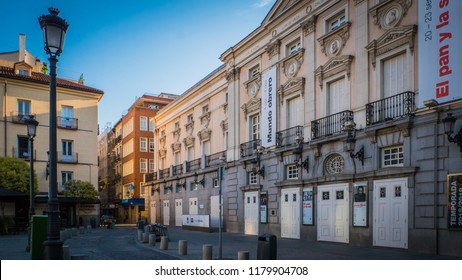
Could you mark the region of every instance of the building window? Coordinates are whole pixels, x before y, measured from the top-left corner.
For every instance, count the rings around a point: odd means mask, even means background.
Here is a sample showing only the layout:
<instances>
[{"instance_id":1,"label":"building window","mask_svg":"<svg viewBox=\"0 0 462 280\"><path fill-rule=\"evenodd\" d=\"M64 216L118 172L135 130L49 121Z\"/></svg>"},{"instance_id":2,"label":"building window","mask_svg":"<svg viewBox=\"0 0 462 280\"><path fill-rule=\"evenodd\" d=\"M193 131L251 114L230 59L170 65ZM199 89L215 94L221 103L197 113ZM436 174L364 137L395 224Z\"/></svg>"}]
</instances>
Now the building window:
<instances>
[{"instance_id":1,"label":"building window","mask_svg":"<svg viewBox=\"0 0 462 280\"><path fill-rule=\"evenodd\" d=\"M28 137L22 136L17 136L18 146L17 154L17 158L22 159L29 159L28 144Z\"/></svg>"},{"instance_id":2,"label":"building window","mask_svg":"<svg viewBox=\"0 0 462 280\"><path fill-rule=\"evenodd\" d=\"M214 178L213 181L213 188L218 188L219 186L219 182L218 178Z\"/></svg>"},{"instance_id":3,"label":"building window","mask_svg":"<svg viewBox=\"0 0 462 280\"><path fill-rule=\"evenodd\" d=\"M73 141L69 140L62 140L62 161L65 162L73 162Z\"/></svg>"},{"instance_id":4,"label":"building window","mask_svg":"<svg viewBox=\"0 0 462 280\"><path fill-rule=\"evenodd\" d=\"M140 138L140 151L143 152L147 152L147 138Z\"/></svg>"},{"instance_id":5,"label":"building window","mask_svg":"<svg viewBox=\"0 0 462 280\"><path fill-rule=\"evenodd\" d=\"M258 182L257 178L257 174L253 172L249 172L248 174L249 184L252 185L256 185Z\"/></svg>"},{"instance_id":6,"label":"building window","mask_svg":"<svg viewBox=\"0 0 462 280\"><path fill-rule=\"evenodd\" d=\"M73 107L69 106L64 106L64 104L61 108L61 126L64 127L72 127L74 126L73 119L74 115L73 114Z\"/></svg>"},{"instance_id":7,"label":"building window","mask_svg":"<svg viewBox=\"0 0 462 280\"><path fill-rule=\"evenodd\" d=\"M193 114L189 114L187 117L187 122L188 124L193 122Z\"/></svg>"},{"instance_id":8,"label":"building window","mask_svg":"<svg viewBox=\"0 0 462 280\"><path fill-rule=\"evenodd\" d=\"M260 71L260 67L261 66L258 65L254 66L249 69L249 74L248 72L249 78L250 79L251 79L259 75Z\"/></svg>"},{"instance_id":9,"label":"building window","mask_svg":"<svg viewBox=\"0 0 462 280\"><path fill-rule=\"evenodd\" d=\"M260 119L258 113L257 115L251 116L250 119L250 126L251 124L250 131L251 139L249 140L253 140L260 139Z\"/></svg>"},{"instance_id":10,"label":"building window","mask_svg":"<svg viewBox=\"0 0 462 280\"><path fill-rule=\"evenodd\" d=\"M344 78L342 78L328 83L328 90L327 101L329 105L328 110L328 114L332 115L341 112L345 110L349 110L350 99L349 94L346 88L346 82Z\"/></svg>"},{"instance_id":11,"label":"building window","mask_svg":"<svg viewBox=\"0 0 462 280\"><path fill-rule=\"evenodd\" d=\"M30 114L31 102L27 100L18 100L18 118L21 119L24 117L29 117Z\"/></svg>"},{"instance_id":12,"label":"building window","mask_svg":"<svg viewBox=\"0 0 462 280\"><path fill-rule=\"evenodd\" d=\"M73 172L69 171L63 171L61 172L62 178L62 191L64 191L66 187L66 183L72 181L74 177L73 174Z\"/></svg>"},{"instance_id":13,"label":"building window","mask_svg":"<svg viewBox=\"0 0 462 280\"><path fill-rule=\"evenodd\" d=\"M194 147L192 146L190 147L188 147L187 150L187 160L190 161L194 160Z\"/></svg>"},{"instance_id":14,"label":"building window","mask_svg":"<svg viewBox=\"0 0 462 280\"><path fill-rule=\"evenodd\" d=\"M206 105L202 107L202 115L204 115L208 113L209 111L209 107L210 106Z\"/></svg>"},{"instance_id":15,"label":"building window","mask_svg":"<svg viewBox=\"0 0 462 280\"><path fill-rule=\"evenodd\" d=\"M179 122L175 122L174 125L174 130L178 130L180 127L180 126Z\"/></svg>"},{"instance_id":16,"label":"building window","mask_svg":"<svg viewBox=\"0 0 462 280\"><path fill-rule=\"evenodd\" d=\"M18 72L19 75L29 76L29 71L24 69L19 69Z\"/></svg>"},{"instance_id":17,"label":"building window","mask_svg":"<svg viewBox=\"0 0 462 280\"><path fill-rule=\"evenodd\" d=\"M140 130L143 131L147 131L148 123L147 117L141 116L140 119Z\"/></svg>"},{"instance_id":18,"label":"building window","mask_svg":"<svg viewBox=\"0 0 462 280\"><path fill-rule=\"evenodd\" d=\"M203 142L202 143L202 154L206 156L206 155L210 155L210 141L205 141Z\"/></svg>"},{"instance_id":19,"label":"building window","mask_svg":"<svg viewBox=\"0 0 462 280\"><path fill-rule=\"evenodd\" d=\"M288 44L286 48L287 48L286 53L287 51L287 56L289 56L294 53L300 50L301 48L301 42L299 38L295 40Z\"/></svg>"},{"instance_id":20,"label":"building window","mask_svg":"<svg viewBox=\"0 0 462 280\"><path fill-rule=\"evenodd\" d=\"M174 152L174 165L176 165L180 164L180 152Z\"/></svg>"},{"instance_id":21,"label":"building window","mask_svg":"<svg viewBox=\"0 0 462 280\"><path fill-rule=\"evenodd\" d=\"M406 79L406 54L403 53L383 61L383 65L382 69L383 73L383 98L390 97L403 92L407 90Z\"/></svg>"},{"instance_id":22,"label":"building window","mask_svg":"<svg viewBox=\"0 0 462 280\"><path fill-rule=\"evenodd\" d=\"M326 21L327 32L329 32L338 28L344 24L346 23L346 19L345 12L343 9L341 12L335 15Z\"/></svg>"},{"instance_id":23,"label":"building window","mask_svg":"<svg viewBox=\"0 0 462 280\"><path fill-rule=\"evenodd\" d=\"M155 151L154 148L154 140L153 138L149 138L149 150L150 152L154 152Z\"/></svg>"},{"instance_id":24,"label":"building window","mask_svg":"<svg viewBox=\"0 0 462 280\"><path fill-rule=\"evenodd\" d=\"M140 173L147 173L147 159L140 159Z\"/></svg>"},{"instance_id":25,"label":"building window","mask_svg":"<svg viewBox=\"0 0 462 280\"><path fill-rule=\"evenodd\" d=\"M155 128L154 120L152 118L149 122L149 130L153 132Z\"/></svg>"},{"instance_id":26,"label":"building window","mask_svg":"<svg viewBox=\"0 0 462 280\"><path fill-rule=\"evenodd\" d=\"M145 193L145 186L144 188L143 183L140 183L140 193L143 197Z\"/></svg>"},{"instance_id":27,"label":"building window","mask_svg":"<svg viewBox=\"0 0 462 280\"><path fill-rule=\"evenodd\" d=\"M287 100L287 128L291 128L299 125L303 125L303 117L301 116L303 112L301 99L300 97L296 97L289 100Z\"/></svg>"},{"instance_id":28,"label":"building window","mask_svg":"<svg viewBox=\"0 0 462 280\"><path fill-rule=\"evenodd\" d=\"M403 146L396 146L394 147L382 148L381 152L382 154L382 166L385 167L399 166L403 166L404 158L403 150Z\"/></svg>"},{"instance_id":29,"label":"building window","mask_svg":"<svg viewBox=\"0 0 462 280\"><path fill-rule=\"evenodd\" d=\"M290 180L295 180L299 178L299 170L296 165L292 165L287 165L286 168L287 179Z\"/></svg>"},{"instance_id":30,"label":"building window","mask_svg":"<svg viewBox=\"0 0 462 280\"><path fill-rule=\"evenodd\" d=\"M154 159L149 159L149 173L154 173L154 168L155 170L154 165Z\"/></svg>"}]
</instances>

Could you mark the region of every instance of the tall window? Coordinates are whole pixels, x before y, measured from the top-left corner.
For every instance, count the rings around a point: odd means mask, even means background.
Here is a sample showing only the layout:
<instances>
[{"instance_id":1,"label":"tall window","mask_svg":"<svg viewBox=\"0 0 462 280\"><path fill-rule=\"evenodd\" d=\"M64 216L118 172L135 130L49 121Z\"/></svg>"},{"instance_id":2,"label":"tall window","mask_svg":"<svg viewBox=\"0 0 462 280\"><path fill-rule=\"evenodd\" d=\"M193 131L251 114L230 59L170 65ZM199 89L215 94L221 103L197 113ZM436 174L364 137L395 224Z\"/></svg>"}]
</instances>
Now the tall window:
<instances>
[{"instance_id":1,"label":"tall window","mask_svg":"<svg viewBox=\"0 0 462 280\"><path fill-rule=\"evenodd\" d=\"M140 159L140 173L147 173L147 159Z\"/></svg>"},{"instance_id":2,"label":"tall window","mask_svg":"<svg viewBox=\"0 0 462 280\"><path fill-rule=\"evenodd\" d=\"M210 155L210 141L206 141L202 142L202 151L203 153L201 154L206 155Z\"/></svg>"},{"instance_id":3,"label":"tall window","mask_svg":"<svg viewBox=\"0 0 462 280\"><path fill-rule=\"evenodd\" d=\"M20 159L27 159L29 158L28 143L28 138L24 136L17 136L17 143L18 143L17 147L18 147L16 156Z\"/></svg>"},{"instance_id":4,"label":"tall window","mask_svg":"<svg viewBox=\"0 0 462 280\"><path fill-rule=\"evenodd\" d=\"M140 138L140 152L147 152L147 138Z\"/></svg>"},{"instance_id":5,"label":"tall window","mask_svg":"<svg viewBox=\"0 0 462 280\"><path fill-rule=\"evenodd\" d=\"M287 179L289 180L293 180L298 179L298 170L299 170L296 166L296 165L291 164L293 165L287 165L286 168Z\"/></svg>"},{"instance_id":6,"label":"tall window","mask_svg":"<svg viewBox=\"0 0 462 280\"><path fill-rule=\"evenodd\" d=\"M191 146L187 148L187 160L190 161L194 160L194 148L195 147Z\"/></svg>"},{"instance_id":7,"label":"tall window","mask_svg":"<svg viewBox=\"0 0 462 280\"><path fill-rule=\"evenodd\" d=\"M64 191L67 182L73 180L74 176L73 177L73 172L69 171L62 171L61 174L62 182L61 180L62 184L62 191Z\"/></svg>"},{"instance_id":8,"label":"tall window","mask_svg":"<svg viewBox=\"0 0 462 280\"><path fill-rule=\"evenodd\" d=\"M400 54L384 61L383 64L383 97L386 98L403 92L406 90L405 81L405 54Z\"/></svg>"},{"instance_id":9,"label":"tall window","mask_svg":"<svg viewBox=\"0 0 462 280\"><path fill-rule=\"evenodd\" d=\"M332 82L328 84L328 92L329 90L328 98L329 110L328 114L335 114L345 110L349 109L350 100L349 99L349 95L347 92L345 84L345 79L343 78Z\"/></svg>"},{"instance_id":10,"label":"tall window","mask_svg":"<svg viewBox=\"0 0 462 280\"><path fill-rule=\"evenodd\" d=\"M62 140L62 161L67 162L72 162L73 160L73 141L71 140Z\"/></svg>"},{"instance_id":11,"label":"tall window","mask_svg":"<svg viewBox=\"0 0 462 280\"><path fill-rule=\"evenodd\" d=\"M141 116L140 119L140 130L143 131L147 131L148 123L147 117L143 116Z\"/></svg>"},{"instance_id":12,"label":"tall window","mask_svg":"<svg viewBox=\"0 0 462 280\"><path fill-rule=\"evenodd\" d=\"M155 127L154 120L152 119L150 119L149 124L149 131L154 131Z\"/></svg>"},{"instance_id":13,"label":"tall window","mask_svg":"<svg viewBox=\"0 0 462 280\"><path fill-rule=\"evenodd\" d=\"M300 113L303 112L300 100L300 97L296 97L287 101L287 122L288 128L294 127L298 125L302 125L301 116L300 118Z\"/></svg>"},{"instance_id":14,"label":"tall window","mask_svg":"<svg viewBox=\"0 0 462 280\"><path fill-rule=\"evenodd\" d=\"M180 161L180 152L176 151L178 152L174 152L174 165L178 165Z\"/></svg>"},{"instance_id":15,"label":"tall window","mask_svg":"<svg viewBox=\"0 0 462 280\"><path fill-rule=\"evenodd\" d=\"M250 119L250 126L251 124L250 131L251 129L250 133L251 139L249 140L253 140L260 139L260 119L258 113L257 115L251 116Z\"/></svg>"},{"instance_id":16,"label":"tall window","mask_svg":"<svg viewBox=\"0 0 462 280\"><path fill-rule=\"evenodd\" d=\"M153 138L149 138L149 150L150 152L154 152L155 151L154 148L154 140Z\"/></svg>"},{"instance_id":17,"label":"tall window","mask_svg":"<svg viewBox=\"0 0 462 280\"><path fill-rule=\"evenodd\" d=\"M61 108L61 114L62 122L62 126L73 126L73 116L74 118L73 111L73 107L71 106L64 106L64 104Z\"/></svg>"},{"instance_id":18,"label":"tall window","mask_svg":"<svg viewBox=\"0 0 462 280\"><path fill-rule=\"evenodd\" d=\"M23 116L27 117L31 114L30 113L31 102L27 100L18 100L18 117L22 118Z\"/></svg>"},{"instance_id":19,"label":"tall window","mask_svg":"<svg viewBox=\"0 0 462 280\"><path fill-rule=\"evenodd\" d=\"M149 159L149 173L153 173L154 171L154 159Z\"/></svg>"}]
</instances>

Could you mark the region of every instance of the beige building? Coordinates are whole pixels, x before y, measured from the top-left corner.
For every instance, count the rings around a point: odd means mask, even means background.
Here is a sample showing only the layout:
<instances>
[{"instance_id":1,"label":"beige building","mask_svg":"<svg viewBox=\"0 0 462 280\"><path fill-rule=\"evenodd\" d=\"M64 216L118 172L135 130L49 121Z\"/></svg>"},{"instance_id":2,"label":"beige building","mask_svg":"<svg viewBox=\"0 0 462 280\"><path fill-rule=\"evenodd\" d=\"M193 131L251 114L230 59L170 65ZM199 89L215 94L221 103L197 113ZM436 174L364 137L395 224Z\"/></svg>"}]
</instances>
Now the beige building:
<instances>
[{"instance_id":1,"label":"beige building","mask_svg":"<svg viewBox=\"0 0 462 280\"><path fill-rule=\"evenodd\" d=\"M433 101L427 87L419 87L419 74L432 70L418 66L425 63L425 58L419 59L419 34L430 34L419 30L418 8L422 1L367 0L296 1L281 0L276 2L259 27L221 55L224 65L200 81L156 116L156 142L160 151L155 154L157 169L145 185L151 188L151 221L173 226L216 228L219 188L217 169L222 166L226 167L222 184L224 229L228 231L256 235L269 232L279 237L344 243L356 246L376 246L400 248L429 253L461 256L462 234L456 223L457 179L462 172L459 149L462 144L462 131L458 134L462 112L460 88L456 89L450 99L439 98L446 82L440 83ZM455 134L444 125L451 121L456 124ZM190 223L192 219L209 221L205 224ZM449 65L434 65L441 68L448 73Z\"/></svg>"},{"instance_id":2,"label":"beige building","mask_svg":"<svg viewBox=\"0 0 462 280\"><path fill-rule=\"evenodd\" d=\"M49 75L41 73L42 63L25 50L25 35L20 35L20 46L19 51L0 54L0 93L1 97L0 106L1 117L0 128L1 133L0 142L0 156L15 157L28 160L28 142L25 121L29 116L34 116L39 123L34 144L34 168L37 175L39 192L36 197L36 213L41 213L47 210L47 200L48 184L47 177L49 110ZM103 95L103 91L83 85L73 81L57 78L57 114L58 192L63 193L65 182L72 179L91 182L96 189L98 185L97 146L97 135L98 103ZM60 206L62 226L76 225L78 217L96 217L100 214L98 205L86 206L76 205L75 201L60 197Z\"/></svg>"}]
</instances>

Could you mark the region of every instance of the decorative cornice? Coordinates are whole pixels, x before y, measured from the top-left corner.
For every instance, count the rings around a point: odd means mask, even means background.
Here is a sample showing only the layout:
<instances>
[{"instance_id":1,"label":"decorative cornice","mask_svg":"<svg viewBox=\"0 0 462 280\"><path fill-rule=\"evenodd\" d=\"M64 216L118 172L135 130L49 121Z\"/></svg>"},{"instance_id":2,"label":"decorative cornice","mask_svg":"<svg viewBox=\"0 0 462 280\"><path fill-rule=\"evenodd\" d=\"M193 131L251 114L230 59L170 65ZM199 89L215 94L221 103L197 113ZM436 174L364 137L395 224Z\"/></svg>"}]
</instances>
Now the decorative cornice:
<instances>
[{"instance_id":1,"label":"decorative cornice","mask_svg":"<svg viewBox=\"0 0 462 280\"><path fill-rule=\"evenodd\" d=\"M302 23L301 22L301 26L303 31L304 36L307 36L315 31L316 27L316 23L317 17L316 15L313 15L306 21Z\"/></svg>"},{"instance_id":2,"label":"decorative cornice","mask_svg":"<svg viewBox=\"0 0 462 280\"><path fill-rule=\"evenodd\" d=\"M284 101L284 97L289 95L295 92L300 91L301 96L304 96L305 82L305 78L303 77L297 77L289 80L283 85L279 88L278 93L280 98L279 99L282 105Z\"/></svg>"},{"instance_id":3,"label":"decorative cornice","mask_svg":"<svg viewBox=\"0 0 462 280\"><path fill-rule=\"evenodd\" d=\"M200 120L202 125L207 128L210 122L210 117L211 113L209 112L206 113L199 117Z\"/></svg>"},{"instance_id":4,"label":"decorative cornice","mask_svg":"<svg viewBox=\"0 0 462 280\"><path fill-rule=\"evenodd\" d=\"M326 56L331 57L336 56L341 54L341 52L349 38L350 32L351 22L347 22L340 27L318 38L318 42L319 42L321 46L321 50Z\"/></svg>"},{"instance_id":5,"label":"decorative cornice","mask_svg":"<svg viewBox=\"0 0 462 280\"><path fill-rule=\"evenodd\" d=\"M266 51L270 59L274 56L280 53L280 47L281 43L280 39L277 39L276 41L268 43L267 48L266 46Z\"/></svg>"},{"instance_id":6,"label":"decorative cornice","mask_svg":"<svg viewBox=\"0 0 462 280\"><path fill-rule=\"evenodd\" d=\"M368 44L366 47L369 53L369 57L372 64L375 69L376 63L376 58L381 55L408 43L411 53L414 49L415 40L415 36L417 31L417 26L413 25L408 25L394 28L387 31L382 36Z\"/></svg>"},{"instance_id":7,"label":"decorative cornice","mask_svg":"<svg viewBox=\"0 0 462 280\"><path fill-rule=\"evenodd\" d=\"M178 128L172 132L173 134L173 138L177 141L179 140L181 132L181 128Z\"/></svg>"},{"instance_id":8,"label":"decorative cornice","mask_svg":"<svg viewBox=\"0 0 462 280\"><path fill-rule=\"evenodd\" d=\"M190 135L186 137L183 140L184 146L185 144L185 149L189 147L194 146L195 138L195 137Z\"/></svg>"},{"instance_id":9,"label":"decorative cornice","mask_svg":"<svg viewBox=\"0 0 462 280\"><path fill-rule=\"evenodd\" d=\"M351 64L354 57L349 55L334 57L327 61L324 65L320 66L316 69L315 74L318 79L320 87L322 88L324 80L332 76L342 72L345 72L349 78L351 71Z\"/></svg>"},{"instance_id":10,"label":"decorative cornice","mask_svg":"<svg viewBox=\"0 0 462 280\"><path fill-rule=\"evenodd\" d=\"M185 125L186 132L190 135L192 135L192 133L194 129L194 121L191 121L186 124Z\"/></svg>"},{"instance_id":11,"label":"decorative cornice","mask_svg":"<svg viewBox=\"0 0 462 280\"><path fill-rule=\"evenodd\" d=\"M158 150L159 156L159 157L164 158L166 157L167 150L164 148L162 148Z\"/></svg>"},{"instance_id":12,"label":"decorative cornice","mask_svg":"<svg viewBox=\"0 0 462 280\"><path fill-rule=\"evenodd\" d=\"M238 68L234 67L234 68L229 69L227 74L226 76L226 80L227 78L228 83L234 82L239 79L240 68Z\"/></svg>"},{"instance_id":13,"label":"decorative cornice","mask_svg":"<svg viewBox=\"0 0 462 280\"><path fill-rule=\"evenodd\" d=\"M378 4L370 8L369 11L373 18L374 24L378 25L381 28L387 30L395 27L399 25L401 21L404 17L412 4L412 0L385 0L387 1L382 1Z\"/></svg>"},{"instance_id":14,"label":"decorative cornice","mask_svg":"<svg viewBox=\"0 0 462 280\"><path fill-rule=\"evenodd\" d=\"M250 101L245 104L241 106L241 108L246 117L247 117L248 114L256 111L260 111L261 107L261 98L252 98Z\"/></svg>"},{"instance_id":15,"label":"decorative cornice","mask_svg":"<svg viewBox=\"0 0 462 280\"><path fill-rule=\"evenodd\" d=\"M179 152L181 148L181 144L180 142L176 142L172 144L171 145L172 152Z\"/></svg>"},{"instance_id":16,"label":"decorative cornice","mask_svg":"<svg viewBox=\"0 0 462 280\"><path fill-rule=\"evenodd\" d=\"M364 2L367 2L367 0L354 0L354 5L356 6Z\"/></svg>"},{"instance_id":17,"label":"decorative cornice","mask_svg":"<svg viewBox=\"0 0 462 280\"><path fill-rule=\"evenodd\" d=\"M220 127L222 128L223 132L227 131L228 129L228 121L227 119L222 121L221 120Z\"/></svg>"},{"instance_id":18,"label":"decorative cornice","mask_svg":"<svg viewBox=\"0 0 462 280\"><path fill-rule=\"evenodd\" d=\"M212 131L211 129L206 128L204 129L199 132L198 132L197 136L198 136L201 142L210 140L211 135Z\"/></svg>"}]
</instances>

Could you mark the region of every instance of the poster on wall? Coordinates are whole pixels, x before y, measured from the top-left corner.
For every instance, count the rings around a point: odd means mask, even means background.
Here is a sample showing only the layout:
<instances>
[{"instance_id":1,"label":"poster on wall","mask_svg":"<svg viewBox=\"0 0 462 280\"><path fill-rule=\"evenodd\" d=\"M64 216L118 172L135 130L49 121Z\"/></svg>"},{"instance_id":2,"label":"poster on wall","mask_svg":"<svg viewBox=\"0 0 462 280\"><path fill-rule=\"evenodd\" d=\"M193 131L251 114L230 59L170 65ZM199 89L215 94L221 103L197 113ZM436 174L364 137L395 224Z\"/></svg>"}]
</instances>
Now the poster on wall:
<instances>
[{"instance_id":1,"label":"poster on wall","mask_svg":"<svg viewBox=\"0 0 462 280\"><path fill-rule=\"evenodd\" d=\"M450 229L455 229L462 230L462 173L460 174L449 174L447 182L448 182L448 227Z\"/></svg>"},{"instance_id":2,"label":"poster on wall","mask_svg":"<svg viewBox=\"0 0 462 280\"><path fill-rule=\"evenodd\" d=\"M462 53L462 34L460 30L462 23L462 1L450 1L426 0L418 3L418 43L419 47L418 58L419 72L418 70L419 92L419 107L424 107L424 101L433 99L440 103L462 98L462 93L459 88L462 88Z\"/></svg>"},{"instance_id":3,"label":"poster on wall","mask_svg":"<svg viewBox=\"0 0 462 280\"><path fill-rule=\"evenodd\" d=\"M263 147L270 147L276 145L276 121L277 123L276 114L276 109L277 105L276 100L276 67L272 67L267 71L262 74L262 88L261 109L262 113L261 124L261 139Z\"/></svg>"},{"instance_id":4,"label":"poster on wall","mask_svg":"<svg viewBox=\"0 0 462 280\"><path fill-rule=\"evenodd\" d=\"M266 224L267 222L267 212L268 196L267 192L261 192L260 197L260 222Z\"/></svg>"},{"instance_id":5,"label":"poster on wall","mask_svg":"<svg viewBox=\"0 0 462 280\"><path fill-rule=\"evenodd\" d=\"M360 227L367 227L367 183L355 183L354 185L353 206L353 226Z\"/></svg>"},{"instance_id":6,"label":"poster on wall","mask_svg":"<svg viewBox=\"0 0 462 280\"><path fill-rule=\"evenodd\" d=\"M303 191L303 216L302 221L304 225L313 225L313 190L310 186L310 188L304 188Z\"/></svg>"}]
</instances>

